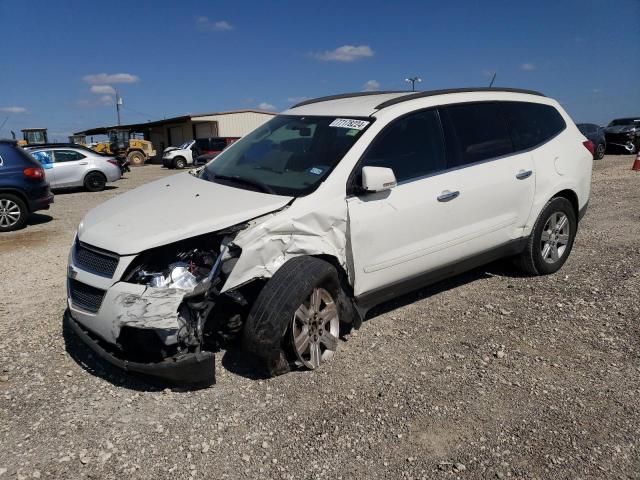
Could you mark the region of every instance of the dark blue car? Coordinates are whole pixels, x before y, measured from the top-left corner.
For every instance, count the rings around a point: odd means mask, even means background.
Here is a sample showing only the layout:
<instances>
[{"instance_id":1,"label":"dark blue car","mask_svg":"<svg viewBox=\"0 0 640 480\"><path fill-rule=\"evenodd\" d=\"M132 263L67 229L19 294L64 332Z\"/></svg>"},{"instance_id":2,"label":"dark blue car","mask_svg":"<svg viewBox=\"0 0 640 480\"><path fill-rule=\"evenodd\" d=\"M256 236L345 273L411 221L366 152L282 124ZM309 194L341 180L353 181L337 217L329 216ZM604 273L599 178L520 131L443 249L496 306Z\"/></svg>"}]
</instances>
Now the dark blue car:
<instances>
[{"instance_id":1,"label":"dark blue car","mask_svg":"<svg viewBox=\"0 0 640 480\"><path fill-rule=\"evenodd\" d=\"M0 233L15 230L23 227L29 215L38 210L48 209L53 200L53 195L45 178L44 171L39 163L12 140L0 140Z\"/></svg>"}]
</instances>

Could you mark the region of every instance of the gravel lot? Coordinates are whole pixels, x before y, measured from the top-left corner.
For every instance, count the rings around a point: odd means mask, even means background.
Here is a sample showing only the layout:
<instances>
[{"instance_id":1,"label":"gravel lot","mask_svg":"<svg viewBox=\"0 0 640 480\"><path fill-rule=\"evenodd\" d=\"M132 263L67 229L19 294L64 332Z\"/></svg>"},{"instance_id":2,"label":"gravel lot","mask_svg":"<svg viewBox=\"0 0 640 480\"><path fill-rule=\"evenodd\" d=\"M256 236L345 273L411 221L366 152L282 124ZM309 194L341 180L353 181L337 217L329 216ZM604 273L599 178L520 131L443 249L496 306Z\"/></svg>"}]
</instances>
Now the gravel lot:
<instances>
[{"instance_id":1,"label":"gravel lot","mask_svg":"<svg viewBox=\"0 0 640 480\"><path fill-rule=\"evenodd\" d=\"M58 194L50 211L37 215L26 229L0 237L0 479L9 478L266 478L528 478L640 478L640 173L630 171L632 156L609 156L595 163L591 201L569 261L558 274L541 278L523 278L503 262L479 269L399 299L372 312L360 331L341 343L339 355L319 371L293 373L270 380L259 379L238 350L217 354L217 385L209 389L187 392L160 390L101 363L62 330L67 255L77 224L88 209L111 197L171 172L154 165L135 169L113 188L96 194L79 191Z\"/></svg>"}]
</instances>

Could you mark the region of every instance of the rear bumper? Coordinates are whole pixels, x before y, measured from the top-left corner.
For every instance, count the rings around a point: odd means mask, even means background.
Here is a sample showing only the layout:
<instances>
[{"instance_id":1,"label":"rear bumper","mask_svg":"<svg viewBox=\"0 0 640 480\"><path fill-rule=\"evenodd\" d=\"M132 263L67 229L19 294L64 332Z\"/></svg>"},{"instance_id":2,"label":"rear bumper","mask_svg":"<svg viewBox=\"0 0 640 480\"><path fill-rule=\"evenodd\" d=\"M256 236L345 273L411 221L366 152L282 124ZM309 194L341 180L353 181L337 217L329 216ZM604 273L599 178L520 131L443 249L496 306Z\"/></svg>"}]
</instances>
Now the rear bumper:
<instances>
[{"instance_id":1,"label":"rear bumper","mask_svg":"<svg viewBox=\"0 0 640 480\"><path fill-rule=\"evenodd\" d=\"M206 352L187 354L178 358L159 363L146 363L132 362L118 357L111 353L101 346L100 341L94 337L75 320L69 312L65 316L71 328L80 340L101 358L116 367L126 371L141 374L167 383L195 388L204 388L215 384L215 357L213 353Z\"/></svg>"},{"instance_id":2,"label":"rear bumper","mask_svg":"<svg viewBox=\"0 0 640 480\"><path fill-rule=\"evenodd\" d=\"M46 196L37 199L29 200L29 210L32 212L49 209L50 204L54 202L54 195L49 192Z\"/></svg>"}]
</instances>

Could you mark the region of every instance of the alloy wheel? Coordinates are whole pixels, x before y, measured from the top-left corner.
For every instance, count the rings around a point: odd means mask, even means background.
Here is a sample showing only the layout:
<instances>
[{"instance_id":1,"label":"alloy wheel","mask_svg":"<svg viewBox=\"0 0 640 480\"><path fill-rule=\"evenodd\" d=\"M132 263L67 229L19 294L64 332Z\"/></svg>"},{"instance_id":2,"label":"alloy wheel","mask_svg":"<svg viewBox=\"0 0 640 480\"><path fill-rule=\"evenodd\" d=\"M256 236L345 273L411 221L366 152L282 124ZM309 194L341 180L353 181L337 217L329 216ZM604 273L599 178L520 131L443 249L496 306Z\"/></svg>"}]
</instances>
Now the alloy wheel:
<instances>
[{"instance_id":1,"label":"alloy wheel","mask_svg":"<svg viewBox=\"0 0 640 480\"><path fill-rule=\"evenodd\" d=\"M16 203L11 200L7 199L0 199L0 227L11 227L17 224L22 214L20 207Z\"/></svg>"},{"instance_id":2,"label":"alloy wheel","mask_svg":"<svg viewBox=\"0 0 640 480\"><path fill-rule=\"evenodd\" d=\"M339 332L339 317L337 307L330 293L325 289L318 287L313 289L311 294L295 312L292 320L291 337L292 346L299 361L309 369L315 369L331 358L337 349Z\"/></svg>"},{"instance_id":3,"label":"alloy wheel","mask_svg":"<svg viewBox=\"0 0 640 480\"><path fill-rule=\"evenodd\" d=\"M562 258L567 248L569 242L570 228L570 223L566 214L562 212L554 212L546 222L541 235L541 254L544 261L551 264L555 263Z\"/></svg>"}]
</instances>

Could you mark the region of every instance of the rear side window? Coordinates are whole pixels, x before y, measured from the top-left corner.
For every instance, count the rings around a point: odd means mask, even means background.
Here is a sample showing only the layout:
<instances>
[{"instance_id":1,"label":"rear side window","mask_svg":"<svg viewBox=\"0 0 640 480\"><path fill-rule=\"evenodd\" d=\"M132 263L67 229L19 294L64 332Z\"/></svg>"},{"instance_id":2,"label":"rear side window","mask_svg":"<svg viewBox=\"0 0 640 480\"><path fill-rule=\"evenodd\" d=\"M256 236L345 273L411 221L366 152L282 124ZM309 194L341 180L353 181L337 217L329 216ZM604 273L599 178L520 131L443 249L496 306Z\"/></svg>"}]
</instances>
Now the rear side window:
<instances>
[{"instance_id":1,"label":"rear side window","mask_svg":"<svg viewBox=\"0 0 640 480\"><path fill-rule=\"evenodd\" d=\"M491 102L484 103L472 103L446 106L441 108L448 150L447 164L448 168L452 168L510 154L514 151L513 144L507 126L497 103Z\"/></svg>"},{"instance_id":2,"label":"rear side window","mask_svg":"<svg viewBox=\"0 0 640 480\"><path fill-rule=\"evenodd\" d=\"M42 166L46 169L51 168L53 162L53 158L52 151L48 150L46 151L37 151L30 153L34 158L39 161Z\"/></svg>"},{"instance_id":3,"label":"rear side window","mask_svg":"<svg viewBox=\"0 0 640 480\"><path fill-rule=\"evenodd\" d=\"M55 163L61 163L79 160L85 158L85 156L78 152L70 150L55 150Z\"/></svg>"},{"instance_id":4,"label":"rear side window","mask_svg":"<svg viewBox=\"0 0 640 480\"><path fill-rule=\"evenodd\" d=\"M361 166L374 166L392 168L398 182L431 174L446 169L445 154L442 133L438 113L435 109L431 109L410 114L392 122L373 142L362 161Z\"/></svg>"},{"instance_id":5,"label":"rear side window","mask_svg":"<svg viewBox=\"0 0 640 480\"><path fill-rule=\"evenodd\" d=\"M500 103L511 132L516 150L524 150L529 149L548 141L566 128L566 123L558 111L552 106L534 103L518 102L502 102ZM594 127L587 125L588 131Z\"/></svg>"}]
</instances>

